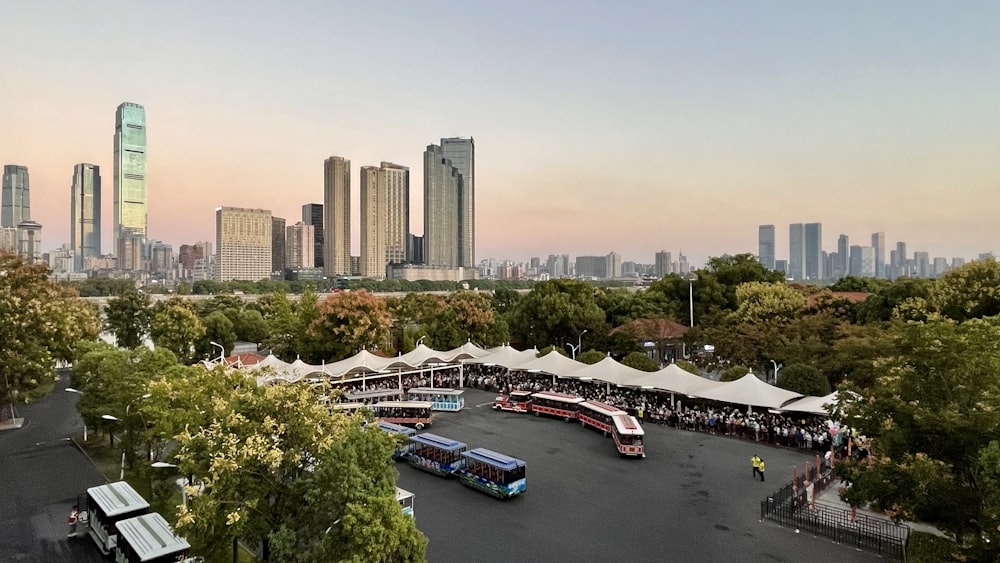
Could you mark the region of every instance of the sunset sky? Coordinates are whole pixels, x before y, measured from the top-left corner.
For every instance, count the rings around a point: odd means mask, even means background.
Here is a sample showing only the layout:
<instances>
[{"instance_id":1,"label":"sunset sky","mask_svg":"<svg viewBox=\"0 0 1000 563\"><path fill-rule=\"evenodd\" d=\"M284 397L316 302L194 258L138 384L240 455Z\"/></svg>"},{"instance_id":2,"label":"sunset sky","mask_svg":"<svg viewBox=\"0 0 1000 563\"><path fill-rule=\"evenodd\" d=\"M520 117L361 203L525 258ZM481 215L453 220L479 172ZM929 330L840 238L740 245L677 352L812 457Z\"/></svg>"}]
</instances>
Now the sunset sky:
<instances>
[{"instance_id":1,"label":"sunset sky","mask_svg":"<svg viewBox=\"0 0 1000 563\"><path fill-rule=\"evenodd\" d=\"M264 208L294 224L304 203L322 203L323 159L337 154L353 161L355 254L357 250L358 168L385 160L411 167L412 231L422 235L422 152L442 137L473 136L476 142L477 259L619 253L625 259L651 264L656 250L683 251L695 265L722 253L757 252L757 224L776 224L778 259L788 256L788 222L823 222L824 249L834 251L839 233L849 234L852 244L870 244L870 233L884 230L890 249L898 239L933 256L972 256L999 250L1000 172L1000 2L847 1L473 2L193 1L139 2L15 0L1 2L0 163L29 166L32 218L42 224L46 251L69 241L70 183L75 162L100 164L104 183L104 252L111 252L112 160L115 106L126 100L145 105L148 125L149 237L175 245L214 239L214 209L220 205Z\"/></svg>"}]
</instances>

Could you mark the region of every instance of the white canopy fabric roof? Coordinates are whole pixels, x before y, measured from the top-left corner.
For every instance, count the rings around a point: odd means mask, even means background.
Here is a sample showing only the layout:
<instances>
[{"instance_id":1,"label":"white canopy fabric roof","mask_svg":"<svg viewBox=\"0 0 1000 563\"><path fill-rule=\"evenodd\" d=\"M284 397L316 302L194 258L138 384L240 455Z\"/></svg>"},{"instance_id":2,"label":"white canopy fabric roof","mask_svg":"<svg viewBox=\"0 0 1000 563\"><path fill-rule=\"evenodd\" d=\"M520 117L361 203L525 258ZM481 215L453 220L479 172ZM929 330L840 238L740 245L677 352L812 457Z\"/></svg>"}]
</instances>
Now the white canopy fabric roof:
<instances>
[{"instance_id":1,"label":"white canopy fabric roof","mask_svg":"<svg viewBox=\"0 0 1000 563\"><path fill-rule=\"evenodd\" d=\"M740 404L777 409L791 400L802 397L802 395L770 385L760 380L753 373L749 373L738 380L692 393L693 395L701 398L736 404Z\"/></svg>"},{"instance_id":2,"label":"white canopy fabric roof","mask_svg":"<svg viewBox=\"0 0 1000 563\"><path fill-rule=\"evenodd\" d=\"M519 351L508 345L497 348L491 349L489 353L478 358L464 360L464 363L473 364L492 364L507 368L537 357L537 350L531 349Z\"/></svg>"},{"instance_id":3,"label":"white canopy fabric roof","mask_svg":"<svg viewBox=\"0 0 1000 563\"><path fill-rule=\"evenodd\" d=\"M670 364L666 368L650 373L631 382L630 384L639 387L650 387L657 390L696 396L698 392L712 389L719 386L726 385L726 383L710 380L686 371L675 364Z\"/></svg>"},{"instance_id":4,"label":"white canopy fabric roof","mask_svg":"<svg viewBox=\"0 0 1000 563\"><path fill-rule=\"evenodd\" d=\"M451 362L469 359L479 358L484 356L489 352L470 342L467 342L460 347L445 352Z\"/></svg>"},{"instance_id":5,"label":"white canopy fabric roof","mask_svg":"<svg viewBox=\"0 0 1000 563\"><path fill-rule=\"evenodd\" d=\"M835 404L838 400L838 393L834 392L830 394L822 397L806 396L788 403L783 406L780 410L785 411L801 412L821 415L828 414L826 406Z\"/></svg>"},{"instance_id":6,"label":"white canopy fabric roof","mask_svg":"<svg viewBox=\"0 0 1000 563\"><path fill-rule=\"evenodd\" d=\"M579 370L588 365L572 359L562 354L555 350L552 350L544 356L533 358L510 367L510 369L537 372L560 376Z\"/></svg>"},{"instance_id":7,"label":"white canopy fabric roof","mask_svg":"<svg viewBox=\"0 0 1000 563\"><path fill-rule=\"evenodd\" d=\"M393 358L388 358L389 362L384 367L390 369L410 369L419 367L427 363L448 363L451 357L449 352L440 352L432 349L426 346L421 343L409 353Z\"/></svg>"},{"instance_id":8,"label":"white canopy fabric roof","mask_svg":"<svg viewBox=\"0 0 1000 563\"><path fill-rule=\"evenodd\" d=\"M650 373L627 366L618 362L609 356L607 356L599 362L565 374L562 376L567 378L582 379L587 378L617 385L624 386L631 386L633 381L650 374Z\"/></svg>"},{"instance_id":9,"label":"white canopy fabric roof","mask_svg":"<svg viewBox=\"0 0 1000 563\"><path fill-rule=\"evenodd\" d=\"M374 355L366 350L362 351L346 359L325 366L325 371L333 376L337 377L356 374L382 371L393 359Z\"/></svg>"}]
</instances>

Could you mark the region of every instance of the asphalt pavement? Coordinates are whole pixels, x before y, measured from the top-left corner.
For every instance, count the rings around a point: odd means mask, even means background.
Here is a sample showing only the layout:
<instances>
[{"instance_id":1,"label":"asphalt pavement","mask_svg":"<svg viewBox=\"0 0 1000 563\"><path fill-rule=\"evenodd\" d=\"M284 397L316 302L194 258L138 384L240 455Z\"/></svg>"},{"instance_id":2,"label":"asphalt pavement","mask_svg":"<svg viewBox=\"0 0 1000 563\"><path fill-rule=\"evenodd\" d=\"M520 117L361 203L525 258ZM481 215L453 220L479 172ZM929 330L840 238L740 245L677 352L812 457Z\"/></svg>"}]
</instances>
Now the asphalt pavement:
<instances>
[{"instance_id":1,"label":"asphalt pavement","mask_svg":"<svg viewBox=\"0 0 1000 563\"><path fill-rule=\"evenodd\" d=\"M25 418L22 428L0 432L0 562L48 563L59 562L104 562L93 542L88 537L67 538L69 513L78 496L84 494L87 488L106 483L105 479L88 457L81 452L69 438L82 430L82 423L75 408L76 395L64 391L68 383L68 374L64 371L53 393L33 404L18 407L18 416Z\"/></svg>"},{"instance_id":2,"label":"asphalt pavement","mask_svg":"<svg viewBox=\"0 0 1000 563\"><path fill-rule=\"evenodd\" d=\"M801 470L813 458L795 451L653 425L645 425L646 459L620 459L611 437L557 419L491 411L489 407L495 395L476 390L466 390L466 409L459 413L441 413L427 431L519 458L527 461L527 492L504 502L461 485L457 480L440 478L398 462L399 485L415 494L416 523L429 538L428 559L431 563L535 561L557 562L670 561L701 563L743 561L842 563L880 561L875 555L760 520L760 501L791 479L793 466ZM756 453L766 461L766 483L753 479L750 458Z\"/></svg>"}]
</instances>

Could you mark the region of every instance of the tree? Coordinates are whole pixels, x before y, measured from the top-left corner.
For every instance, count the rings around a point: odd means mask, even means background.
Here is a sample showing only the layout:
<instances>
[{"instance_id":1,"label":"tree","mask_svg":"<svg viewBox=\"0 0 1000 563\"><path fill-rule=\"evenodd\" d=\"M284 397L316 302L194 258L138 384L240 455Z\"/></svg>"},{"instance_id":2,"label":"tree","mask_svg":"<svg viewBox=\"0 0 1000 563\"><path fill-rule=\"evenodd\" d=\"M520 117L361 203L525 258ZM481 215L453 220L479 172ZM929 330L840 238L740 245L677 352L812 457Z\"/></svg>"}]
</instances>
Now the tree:
<instances>
[{"instance_id":1,"label":"tree","mask_svg":"<svg viewBox=\"0 0 1000 563\"><path fill-rule=\"evenodd\" d=\"M578 354L576 360L582 363L590 365L597 363L604 359L607 355L597 350L591 349L585 352Z\"/></svg>"},{"instance_id":2,"label":"tree","mask_svg":"<svg viewBox=\"0 0 1000 563\"><path fill-rule=\"evenodd\" d=\"M858 306L858 322L865 323L873 323L892 320L895 309L905 302L916 299L926 300L930 294L931 280L924 279L902 278L879 289Z\"/></svg>"},{"instance_id":3,"label":"tree","mask_svg":"<svg viewBox=\"0 0 1000 563\"><path fill-rule=\"evenodd\" d=\"M702 370L697 365L692 362L685 360L679 360L673 363L683 370L696 375L702 375Z\"/></svg>"},{"instance_id":4,"label":"tree","mask_svg":"<svg viewBox=\"0 0 1000 563\"><path fill-rule=\"evenodd\" d=\"M333 294L320 303L317 310L318 317L309 324L306 334L309 351L323 359L334 361L348 357L364 349L374 350L387 347L391 317L385 301L364 290L358 290Z\"/></svg>"},{"instance_id":5,"label":"tree","mask_svg":"<svg viewBox=\"0 0 1000 563\"><path fill-rule=\"evenodd\" d=\"M741 320L747 322L768 322L793 318L797 312L801 310L806 302L803 295L783 282L747 282L736 287L736 297L738 308L735 314Z\"/></svg>"},{"instance_id":6,"label":"tree","mask_svg":"<svg viewBox=\"0 0 1000 563\"><path fill-rule=\"evenodd\" d=\"M27 400L35 389L55 380L55 361L71 359L78 342L96 339L100 326L96 310L78 297L74 290L54 284L48 278L49 272L46 266L28 264L23 258L0 251L0 366L2 372L0 400Z\"/></svg>"},{"instance_id":7,"label":"tree","mask_svg":"<svg viewBox=\"0 0 1000 563\"><path fill-rule=\"evenodd\" d=\"M650 372L656 371L660 368L656 361L643 352L632 352L623 358L621 362L624 365L640 370Z\"/></svg>"},{"instance_id":8,"label":"tree","mask_svg":"<svg viewBox=\"0 0 1000 563\"><path fill-rule=\"evenodd\" d=\"M830 393L830 385L827 379L820 370L813 366L800 364L792 364L784 367L780 370L777 382L778 387L799 393L803 395L816 396L824 396Z\"/></svg>"},{"instance_id":9,"label":"tree","mask_svg":"<svg viewBox=\"0 0 1000 563\"><path fill-rule=\"evenodd\" d=\"M148 294L138 291L133 287L129 286L128 288L109 301L104 311L105 319L105 329L115 335L116 341L119 346L126 348L136 348L140 346L149 329L149 325L151 317L151 302Z\"/></svg>"},{"instance_id":10,"label":"tree","mask_svg":"<svg viewBox=\"0 0 1000 563\"><path fill-rule=\"evenodd\" d=\"M1000 314L1000 263L993 259L975 261L948 272L934 282L928 300L932 309L947 318L959 321L970 319L995 316Z\"/></svg>"},{"instance_id":11,"label":"tree","mask_svg":"<svg viewBox=\"0 0 1000 563\"><path fill-rule=\"evenodd\" d=\"M575 341L583 330L603 333L604 313L596 304L593 287L578 281L565 279L558 279L538 283L518 304L510 316L508 322L512 335L529 346L543 347L555 343Z\"/></svg>"},{"instance_id":12,"label":"tree","mask_svg":"<svg viewBox=\"0 0 1000 563\"><path fill-rule=\"evenodd\" d=\"M503 285L496 288L493 293L492 298L492 305L495 312L499 315L505 315L514 309L521 297L519 293L509 286Z\"/></svg>"},{"instance_id":13,"label":"tree","mask_svg":"<svg viewBox=\"0 0 1000 563\"><path fill-rule=\"evenodd\" d=\"M175 303L167 305L153 315L150 325L150 335L155 345L170 350L179 360L186 362L191 359L195 344L205 335L206 330L197 316L190 308Z\"/></svg>"},{"instance_id":14,"label":"tree","mask_svg":"<svg viewBox=\"0 0 1000 563\"><path fill-rule=\"evenodd\" d=\"M267 326L268 334L262 342L267 347L271 349L273 354L285 360L290 361L294 359L294 352L297 348L296 339L300 331L298 318L293 311L293 307L286 294L282 292L269 294L259 298L256 304ZM316 294L312 294L314 299Z\"/></svg>"},{"instance_id":15,"label":"tree","mask_svg":"<svg viewBox=\"0 0 1000 563\"><path fill-rule=\"evenodd\" d=\"M212 342L218 343L223 346L224 350L231 351L233 348L237 339L237 335L232 322L224 312L216 310L211 313L202 319L202 323L205 329L205 333L196 346L196 355L213 357L214 353Z\"/></svg>"},{"instance_id":16,"label":"tree","mask_svg":"<svg viewBox=\"0 0 1000 563\"><path fill-rule=\"evenodd\" d=\"M723 382L735 381L743 377L749 373L749 368L745 366L735 366L728 368L721 373L719 380Z\"/></svg>"},{"instance_id":17,"label":"tree","mask_svg":"<svg viewBox=\"0 0 1000 563\"><path fill-rule=\"evenodd\" d=\"M984 320L976 319L959 324L945 320L902 325L889 355L877 365L877 379L869 389L852 389L863 397L848 404L845 417L858 432L871 438L871 455L862 460L838 463L838 473L848 485L841 497L853 505L871 504L876 510L891 510L900 518L930 522L953 534L965 548L965 560L996 561L999 555L1000 533L997 529L996 503L992 504L989 474L997 469L984 466L996 458L992 444L1000 429L1000 324L996 317Z\"/></svg>"}]
</instances>

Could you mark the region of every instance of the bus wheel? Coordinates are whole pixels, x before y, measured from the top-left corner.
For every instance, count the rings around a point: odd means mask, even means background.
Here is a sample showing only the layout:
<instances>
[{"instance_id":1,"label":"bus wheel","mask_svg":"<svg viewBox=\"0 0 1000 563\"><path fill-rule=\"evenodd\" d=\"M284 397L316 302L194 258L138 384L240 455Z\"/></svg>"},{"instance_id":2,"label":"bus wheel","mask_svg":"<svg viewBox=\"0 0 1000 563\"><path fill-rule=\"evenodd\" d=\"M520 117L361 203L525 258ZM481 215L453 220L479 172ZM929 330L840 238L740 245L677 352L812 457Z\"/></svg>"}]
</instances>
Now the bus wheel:
<instances>
[{"instance_id":1,"label":"bus wheel","mask_svg":"<svg viewBox=\"0 0 1000 563\"><path fill-rule=\"evenodd\" d=\"M414 426L417 430L421 430L424 428L424 424L422 423L418 423Z\"/></svg>"}]
</instances>

